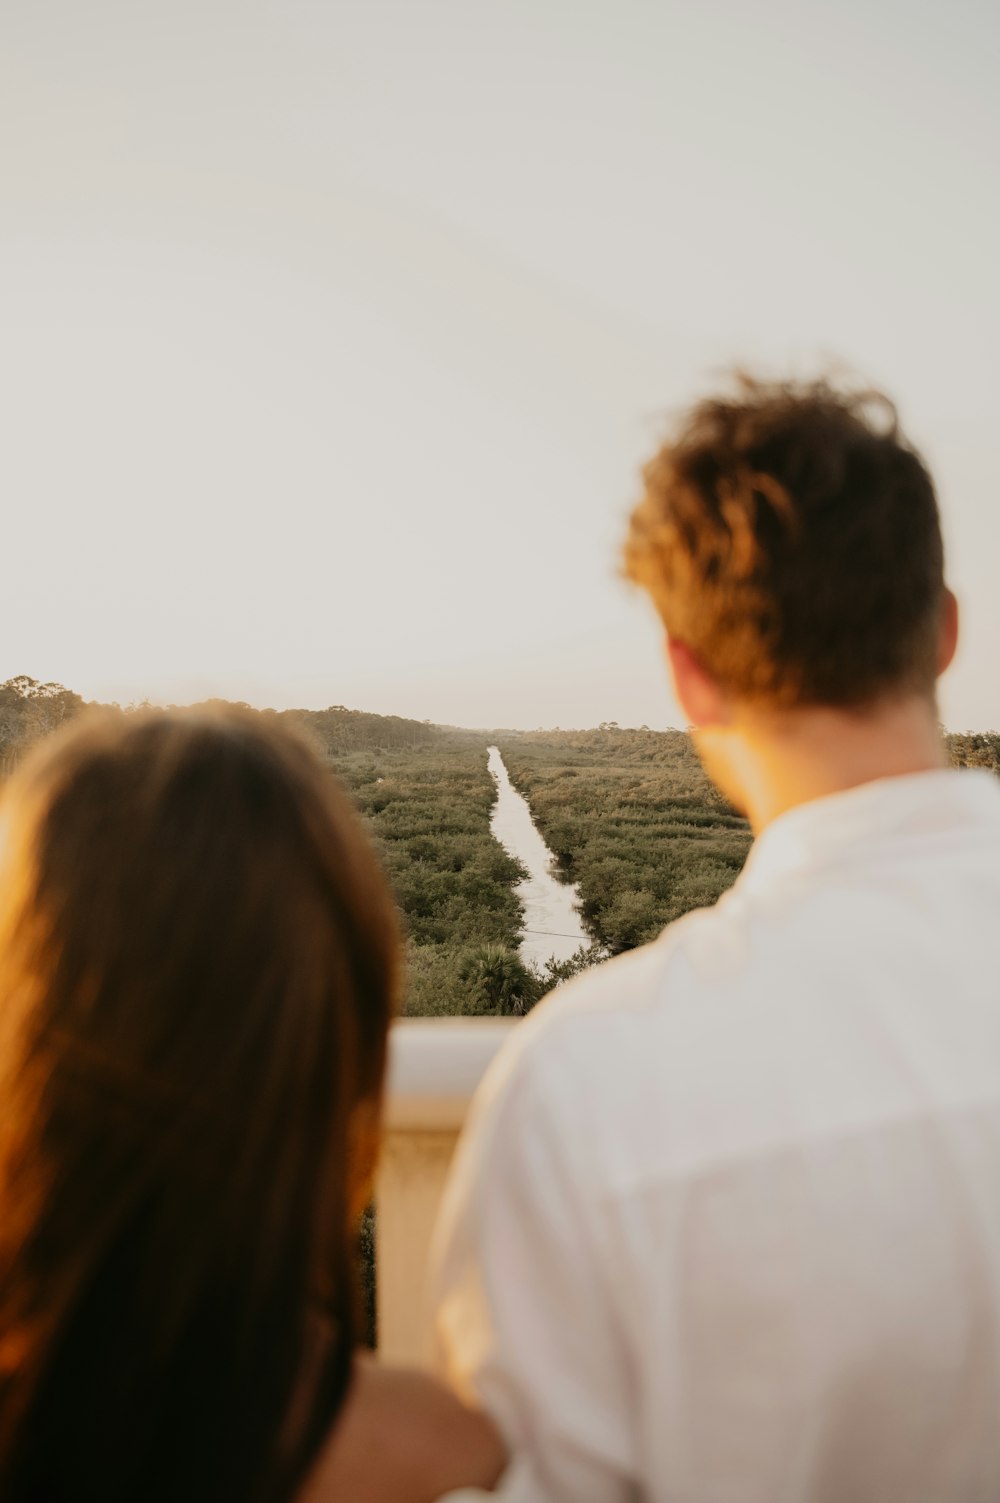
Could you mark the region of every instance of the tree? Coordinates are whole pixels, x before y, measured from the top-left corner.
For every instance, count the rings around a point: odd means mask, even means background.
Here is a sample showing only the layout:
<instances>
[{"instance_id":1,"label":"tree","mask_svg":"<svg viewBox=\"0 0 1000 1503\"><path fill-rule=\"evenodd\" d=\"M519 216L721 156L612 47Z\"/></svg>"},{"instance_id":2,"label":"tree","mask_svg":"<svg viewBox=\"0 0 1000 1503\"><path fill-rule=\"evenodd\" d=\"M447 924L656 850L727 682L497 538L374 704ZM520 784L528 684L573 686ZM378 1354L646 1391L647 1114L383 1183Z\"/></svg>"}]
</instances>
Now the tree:
<instances>
[{"instance_id":1,"label":"tree","mask_svg":"<svg viewBox=\"0 0 1000 1503\"><path fill-rule=\"evenodd\" d=\"M18 675L0 684L0 775L10 772L28 748L82 708L84 703L81 697L56 682L42 683L26 675Z\"/></svg>"},{"instance_id":2,"label":"tree","mask_svg":"<svg viewBox=\"0 0 1000 1503\"><path fill-rule=\"evenodd\" d=\"M515 952L499 945L485 944L468 951L460 962L459 977L467 991L469 1013L520 1016L529 1011L541 994L542 985L539 975L523 962Z\"/></svg>"}]
</instances>

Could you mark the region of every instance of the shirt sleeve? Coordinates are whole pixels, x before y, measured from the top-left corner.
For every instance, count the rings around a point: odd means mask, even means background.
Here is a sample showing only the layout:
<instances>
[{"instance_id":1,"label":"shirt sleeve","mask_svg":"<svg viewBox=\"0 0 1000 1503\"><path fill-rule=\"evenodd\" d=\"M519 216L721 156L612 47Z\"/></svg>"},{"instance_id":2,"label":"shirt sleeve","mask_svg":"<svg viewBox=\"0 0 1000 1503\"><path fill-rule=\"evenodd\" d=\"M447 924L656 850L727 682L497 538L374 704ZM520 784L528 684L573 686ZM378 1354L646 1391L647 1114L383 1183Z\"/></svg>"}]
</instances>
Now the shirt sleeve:
<instances>
[{"instance_id":1,"label":"shirt sleeve","mask_svg":"<svg viewBox=\"0 0 1000 1503\"><path fill-rule=\"evenodd\" d=\"M516 1458L508 1467L494 1489L488 1492L476 1488L459 1490L446 1495L437 1503L538 1503L539 1493L532 1481L527 1463L523 1458Z\"/></svg>"},{"instance_id":2,"label":"shirt sleeve","mask_svg":"<svg viewBox=\"0 0 1000 1503\"><path fill-rule=\"evenodd\" d=\"M435 1346L440 1370L466 1397L487 1406L517 1459L518 1496L536 1503L621 1503L636 1496L631 1394L625 1345L616 1322L612 1291L616 1273L603 1256L593 1210L563 1138L567 1128L552 1122L545 1096L523 1055L493 1071L475 1103L450 1176L433 1249L431 1278Z\"/></svg>"}]
</instances>

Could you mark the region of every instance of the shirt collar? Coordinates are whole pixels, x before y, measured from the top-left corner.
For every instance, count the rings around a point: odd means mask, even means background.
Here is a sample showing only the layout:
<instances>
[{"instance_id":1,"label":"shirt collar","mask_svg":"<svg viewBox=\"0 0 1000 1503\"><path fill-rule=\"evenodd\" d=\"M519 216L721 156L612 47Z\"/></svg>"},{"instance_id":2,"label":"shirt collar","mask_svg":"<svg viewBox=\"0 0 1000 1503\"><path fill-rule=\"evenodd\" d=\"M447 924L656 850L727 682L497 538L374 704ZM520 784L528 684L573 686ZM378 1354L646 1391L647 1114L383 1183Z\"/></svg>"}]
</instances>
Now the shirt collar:
<instances>
[{"instance_id":1,"label":"shirt collar","mask_svg":"<svg viewBox=\"0 0 1000 1503\"><path fill-rule=\"evenodd\" d=\"M776 880L837 861L896 836L948 834L962 827L977 829L992 821L1000 832L1000 783L992 772L982 769L942 769L875 780L797 806L774 819L757 837L737 884L742 891L756 890Z\"/></svg>"}]
</instances>

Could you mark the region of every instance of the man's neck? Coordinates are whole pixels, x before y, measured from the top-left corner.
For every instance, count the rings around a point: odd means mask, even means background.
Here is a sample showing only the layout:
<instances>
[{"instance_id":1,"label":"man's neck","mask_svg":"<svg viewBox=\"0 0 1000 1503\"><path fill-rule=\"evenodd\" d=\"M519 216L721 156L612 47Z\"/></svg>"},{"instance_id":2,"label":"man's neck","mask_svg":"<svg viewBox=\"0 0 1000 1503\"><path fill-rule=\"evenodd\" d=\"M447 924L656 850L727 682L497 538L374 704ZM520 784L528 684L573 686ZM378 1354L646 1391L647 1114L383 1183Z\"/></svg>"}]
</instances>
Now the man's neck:
<instances>
[{"instance_id":1,"label":"man's neck","mask_svg":"<svg viewBox=\"0 0 1000 1503\"><path fill-rule=\"evenodd\" d=\"M915 698L885 703L865 711L818 708L781 713L747 711L732 730L730 761L750 821L756 834L779 815L800 804L876 780L939 769L948 765L933 700Z\"/></svg>"}]
</instances>

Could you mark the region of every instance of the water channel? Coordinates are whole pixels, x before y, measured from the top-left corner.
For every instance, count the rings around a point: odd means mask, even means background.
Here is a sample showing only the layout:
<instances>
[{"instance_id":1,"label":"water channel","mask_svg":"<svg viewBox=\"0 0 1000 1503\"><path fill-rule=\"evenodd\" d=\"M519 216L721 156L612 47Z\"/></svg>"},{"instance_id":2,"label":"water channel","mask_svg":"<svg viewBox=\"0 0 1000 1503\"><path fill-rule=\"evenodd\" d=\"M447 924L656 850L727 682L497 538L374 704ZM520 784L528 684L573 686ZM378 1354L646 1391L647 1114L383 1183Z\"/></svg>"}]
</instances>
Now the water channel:
<instances>
[{"instance_id":1,"label":"water channel","mask_svg":"<svg viewBox=\"0 0 1000 1503\"><path fill-rule=\"evenodd\" d=\"M542 966L551 956L560 961L570 958L581 945L589 946L590 939L583 927L577 908L578 894L575 886L560 882L553 874L554 857L534 824L527 800L513 787L498 747L488 748L488 767L497 784L498 796L492 812L491 827L494 837L525 866L530 875L515 888L525 910L525 932L520 951L523 960Z\"/></svg>"}]
</instances>

